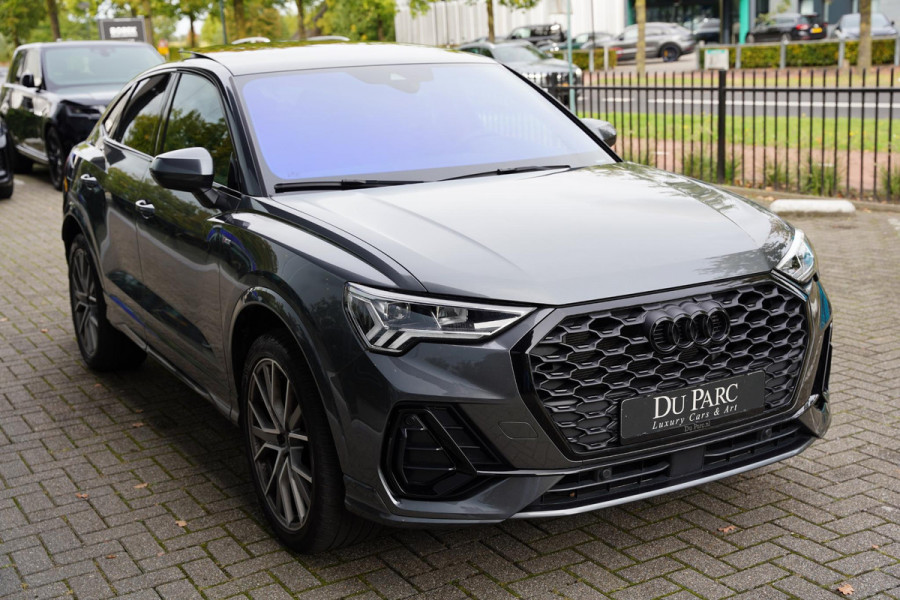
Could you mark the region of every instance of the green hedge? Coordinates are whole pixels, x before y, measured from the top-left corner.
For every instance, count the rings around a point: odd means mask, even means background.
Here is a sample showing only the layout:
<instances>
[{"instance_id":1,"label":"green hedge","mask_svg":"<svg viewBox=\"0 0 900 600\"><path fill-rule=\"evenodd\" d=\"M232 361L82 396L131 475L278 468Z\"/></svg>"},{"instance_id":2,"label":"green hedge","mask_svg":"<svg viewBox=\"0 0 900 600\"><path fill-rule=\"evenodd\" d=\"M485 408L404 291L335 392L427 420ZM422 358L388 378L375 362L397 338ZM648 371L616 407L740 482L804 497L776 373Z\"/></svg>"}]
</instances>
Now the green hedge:
<instances>
[{"instance_id":1,"label":"green hedge","mask_svg":"<svg viewBox=\"0 0 900 600\"><path fill-rule=\"evenodd\" d=\"M786 66L797 67L832 66L838 65L839 51L839 42L833 42L789 44L786 49ZM741 55L742 68L776 68L780 66L780 46L770 45L743 45ZM895 44L893 39L873 40L872 59L873 65L886 65L893 64ZM858 42L852 41L845 44L845 64L849 65L857 63ZM734 68L736 60L736 50L732 46L729 50L730 64ZM701 51L701 66L705 56Z\"/></svg>"},{"instance_id":2,"label":"green hedge","mask_svg":"<svg viewBox=\"0 0 900 600\"><path fill-rule=\"evenodd\" d=\"M585 71L589 69L589 50L573 50L572 56L573 64ZM603 49L594 49L594 68L599 71L603 69L604 64ZM617 63L617 55L614 51L610 49L608 63L609 68L615 67ZM551 53L556 59L566 60L566 51Z\"/></svg>"}]
</instances>

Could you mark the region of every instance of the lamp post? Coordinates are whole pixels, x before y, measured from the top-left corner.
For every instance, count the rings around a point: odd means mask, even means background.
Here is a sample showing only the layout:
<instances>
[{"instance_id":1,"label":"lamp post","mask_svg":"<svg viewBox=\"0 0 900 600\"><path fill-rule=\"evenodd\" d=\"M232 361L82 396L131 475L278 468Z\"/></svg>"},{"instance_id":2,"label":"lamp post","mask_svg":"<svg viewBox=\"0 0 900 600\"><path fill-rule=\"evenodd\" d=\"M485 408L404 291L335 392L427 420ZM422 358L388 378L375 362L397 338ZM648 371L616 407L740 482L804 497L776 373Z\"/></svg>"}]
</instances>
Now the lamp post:
<instances>
[{"instance_id":1,"label":"lamp post","mask_svg":"<svg viewBox=\"0 0 900 600\"><path fill-rule=\"evenodd\" d=\"M572 25L572 15L571 0L567 0L567 30L566 34L567 40L568 83L569 89L569 108L574 114L575 110L575 95L573 87L573 82L572 41L571 29Z\"/></svg>"},{"instance_id":2,"label":"lamp post","mask_svg":"<svg viewBox=\"0 0 900 600\"><path fill-rule=\"evenodd\" d=\"M224 4L223 0L218 0L219 7L222 26L223 44L226 45L228 44L227 28L225 18L225 13Z\"/></svg>"}]
</instances>

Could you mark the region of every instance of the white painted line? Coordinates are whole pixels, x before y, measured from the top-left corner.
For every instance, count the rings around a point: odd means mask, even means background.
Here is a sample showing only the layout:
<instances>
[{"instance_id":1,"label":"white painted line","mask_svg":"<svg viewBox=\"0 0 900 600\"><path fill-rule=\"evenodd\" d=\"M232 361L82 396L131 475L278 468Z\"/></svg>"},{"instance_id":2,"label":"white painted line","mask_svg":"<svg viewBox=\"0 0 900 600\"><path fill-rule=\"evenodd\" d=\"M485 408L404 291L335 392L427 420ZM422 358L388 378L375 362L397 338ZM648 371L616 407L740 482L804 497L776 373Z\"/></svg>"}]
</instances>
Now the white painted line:
<instances>
[{"instance_id":1,"label":"white painted line","mask_svg":"<svg viewBox=\"0 0 900 600\"><path fill-rule=\"evenodd\" d=\"M777 214L851 214L855 212L855 206L850 202L845 200L813 199L777 199L770 205L770 209Z\"/></svg>"}]
</instances>

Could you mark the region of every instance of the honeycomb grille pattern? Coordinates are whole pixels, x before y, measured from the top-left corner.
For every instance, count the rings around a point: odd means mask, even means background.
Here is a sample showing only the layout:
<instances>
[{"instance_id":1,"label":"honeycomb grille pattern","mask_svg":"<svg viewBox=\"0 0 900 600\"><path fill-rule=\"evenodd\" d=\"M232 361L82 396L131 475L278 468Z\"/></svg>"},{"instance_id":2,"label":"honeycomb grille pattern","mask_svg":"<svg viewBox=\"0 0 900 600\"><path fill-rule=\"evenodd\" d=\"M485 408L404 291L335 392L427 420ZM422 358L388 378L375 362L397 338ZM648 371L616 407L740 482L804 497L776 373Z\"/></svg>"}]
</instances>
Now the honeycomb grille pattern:
<instances>
[{"instance_id":1,"label":"honeycomb grille pattern","mask_svg":"<svg viewBox=\"0 0 900 600\"><path fill-rule=\"evenodd\" d=\"M624 399L701 384L761 370L766 374L766 411L775 410L789 403L795 388L808 342L808 328L804 301L771 280L744 284L727 290L687 296L669 301L598 311L566 317L529 351L532 378L539 400L573 452L580 454L596 453L619 445L619 406ZM726 340L669 354L661 354L652 347L647 337L644 322L649 312L675 305L715 301L728 312L731 328Z\"/></svg>"}]
</instances>

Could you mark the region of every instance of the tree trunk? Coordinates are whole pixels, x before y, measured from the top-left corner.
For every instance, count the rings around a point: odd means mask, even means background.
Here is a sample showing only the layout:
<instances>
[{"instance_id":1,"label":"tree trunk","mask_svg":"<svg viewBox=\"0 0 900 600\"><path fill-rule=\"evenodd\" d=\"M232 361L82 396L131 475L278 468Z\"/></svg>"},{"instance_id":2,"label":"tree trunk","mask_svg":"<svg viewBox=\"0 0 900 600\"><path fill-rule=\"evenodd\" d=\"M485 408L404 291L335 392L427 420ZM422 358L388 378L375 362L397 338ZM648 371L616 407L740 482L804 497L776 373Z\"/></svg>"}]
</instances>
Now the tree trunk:
<instances>
[{"instance_id":1,"label":"tree trunk","mask_svg":"<svg viewBox=\"0 0 900 600\"><path fill-rule=\"evenodd\" d=\"M52 39L57 40L61 39L57 5L55 0L46 0L47 10L49 17L51 27Z\"/></svg>"},{"instance_id":2,"label":"tree trunk","mask_svg":"<svg viewBox=\"0 0 900 600\"><path fill-rule=\"evenodd\" d=\"M306 38L306 34L304 18L304 4L303 0L295 0L297 8L298 14L298 37L300 41Z\"/></svg>"},{"instance_id":3,"label":"tree trunk","mask_svg":"<svg viewBox=\"0 0 900 600\"><path fill-rule=\"evenodd\" d=\"M196 46L195 18L193 13L188 13L189 25L190 25L189 34L189 43L191 48L195 48Z\"/></svg>"},{"instance_id":4,"label":"tree trunk","mask_svg":"<svg viewBox=\"0 0 900 600\"><path fill-rule=\"evenodd\" d=\"M494 13L493 0L486 0L487 11L488 27L488 37L489 41L493 43L495 41L494 18Z\"/></svg>"},{"instance_id":5,"label":"tree trunk","mask_svg":"<svg viewBox=\"0 0 900 600\"><path fill-rule=\"evenodd\" d=\"M234 15L237 32L235 37L239 39L242 38L247 37L246 30L246 26L243 0L233 0Z\"/></svg>"},{"instance_id":6,"label":"tree trunk","mask_svg":"<svg viewBox=\"0 0 900 600\"><path fill-rule=\"evenodd\" d=\"M872 64L872 38L871 34L872 8L871 0L859 0L860 21L859 40L857 65L860 71L870 68Z\"/></svg>"},{"instance_id":7,"label":"tree trunk","mask_svg":"<svg viewBox=\"0 0 900 600\"><path fill-rule=\"evenodd\" d=\"M152 9L150 0L142 0L142 7L144 15L144 20L147 39L147 42L155 46L155 42L152 21Z\"/></svg>"},{"instance_id":8,"label":"tree trunk","mask_svg":"<svg viewBox=\"0 0 900 600\"><path fill-rule=\"evenodd\" d=\"M646 56L646 0L635 0L635 15L638 28L638 35L636 51L636 68L639 76L645 74Z\"/></svg>"}]
</instances>

